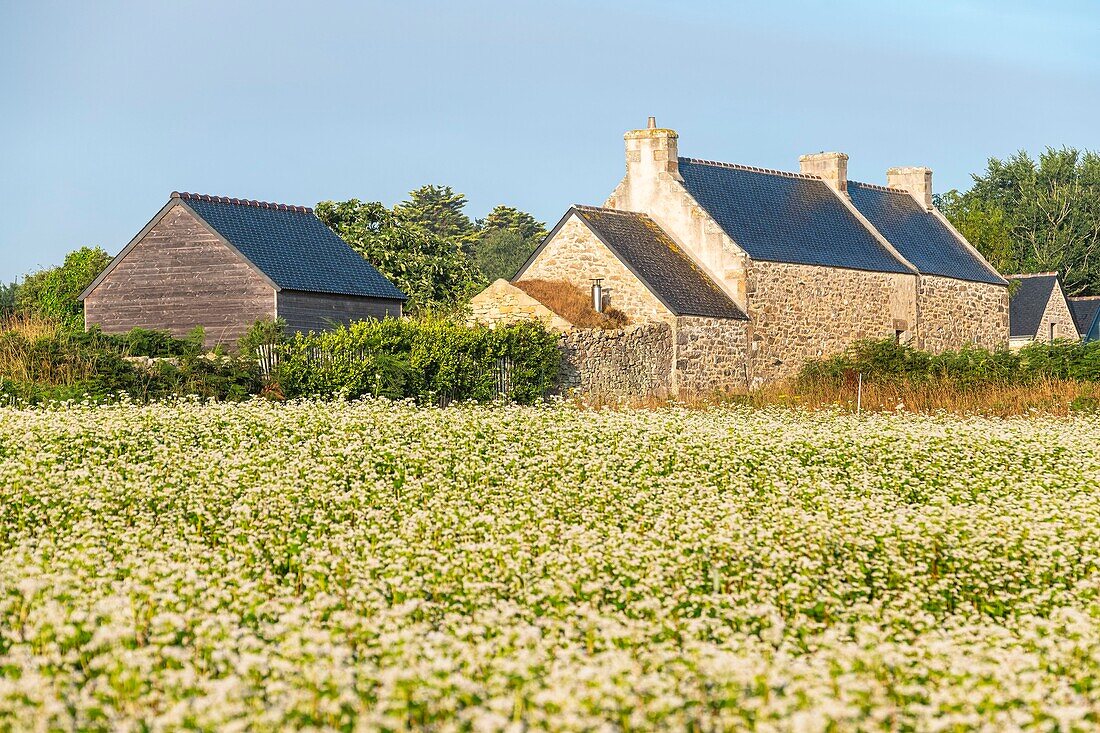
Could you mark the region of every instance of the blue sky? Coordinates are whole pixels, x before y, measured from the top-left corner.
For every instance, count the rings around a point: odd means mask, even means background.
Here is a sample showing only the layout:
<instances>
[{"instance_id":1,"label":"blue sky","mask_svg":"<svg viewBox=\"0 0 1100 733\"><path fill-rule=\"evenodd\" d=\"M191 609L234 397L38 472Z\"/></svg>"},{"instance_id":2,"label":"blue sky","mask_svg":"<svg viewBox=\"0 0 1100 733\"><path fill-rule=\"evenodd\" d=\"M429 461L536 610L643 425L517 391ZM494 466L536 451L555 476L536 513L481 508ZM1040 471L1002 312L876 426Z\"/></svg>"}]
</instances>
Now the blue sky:
<instances>
[{"instance_id":1,"label":"blue sky","mask_svg":"<svg viewBox=\"0 0 1100 733\"><path fill-rule=\"evenodd\" d=\"M988 157L1064 144L1100 150L1100 2L977 0L922 3L860 0L741 2L599 1L323 2L0 2L0 280L61 262L66 251L88 244L117 253L176 190L312 205L318 200L356 198L394 203L423 183L449 184L469 197L471 216L482 216L497 203L516 205L551 223L573 202L600 204L622 175L622 133L656 114L659 124L679 130L681 155L796 170L798 154L826 150L847 151L851 178L882 183L891 165L929 165L938 191L966 186Z\"/></svg>"}]
</instances>

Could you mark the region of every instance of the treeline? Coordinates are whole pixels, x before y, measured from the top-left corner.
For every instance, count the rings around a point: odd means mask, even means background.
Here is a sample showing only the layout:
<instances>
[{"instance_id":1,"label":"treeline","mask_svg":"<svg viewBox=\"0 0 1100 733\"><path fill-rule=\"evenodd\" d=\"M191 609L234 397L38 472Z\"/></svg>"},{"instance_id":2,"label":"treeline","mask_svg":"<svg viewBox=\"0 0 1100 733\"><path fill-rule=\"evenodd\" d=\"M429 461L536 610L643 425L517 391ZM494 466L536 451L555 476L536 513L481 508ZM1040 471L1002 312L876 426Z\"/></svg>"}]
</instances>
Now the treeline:
<instances>
[{"instance_id":1,"label":"treeline","mask_svg":"<svg viewBox=\"0 0 1100 733\"><path fill-rule=\"evenodd\" d=\"M484 219L472 220L465 212L467 199L447 186L428 185L411 192L408 199L389 209L377 202L364 203L355 199L342 202L322 201L315 209L316 215L385 275L410 298L407 307L411 312L449 307L461 303L497 278L510 278L534 250L546 232L545 225L528 213L503 205L496 206Z\"/></svg>"},{"instance_id":2,"label":"treeline","mask_svg":"<svg viewBox=\"0 0 1100 733\"><path fill-rule=\"evenodd\" d=\"M960 231L1002 274L1059 271L1069 295L1100 295L1100 153L1067 147L1059 149L1048 148L1036 160L1022 151L1005 160L990 158L986 171L973 176L974 185L967 192L951 191L936 198L936 204Z\"/></svg>"}]
</instances>

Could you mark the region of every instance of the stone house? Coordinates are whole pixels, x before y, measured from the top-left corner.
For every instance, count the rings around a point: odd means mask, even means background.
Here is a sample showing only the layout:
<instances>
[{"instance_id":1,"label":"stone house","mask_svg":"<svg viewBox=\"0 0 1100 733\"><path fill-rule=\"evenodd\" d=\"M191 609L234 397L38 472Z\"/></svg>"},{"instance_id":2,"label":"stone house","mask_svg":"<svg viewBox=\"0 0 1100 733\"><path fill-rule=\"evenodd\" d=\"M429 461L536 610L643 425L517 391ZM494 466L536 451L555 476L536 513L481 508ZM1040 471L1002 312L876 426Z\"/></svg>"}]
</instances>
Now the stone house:
<instances>
[{"instance_id":1,"label":"stone house","mask_svg":"<svg viewBox=\"0 0 1100 733\"><path fill-rule=\"evenodd\" d=\"M1057 339L1079 340L1080 334L1059 276L1056 272L1008 275L1008 279L1017 284L1010 300L1010 347L1016 349L1036 341L1052 342Z\"/></svg>"},{"instance_id":2,"label":"stone house","mask_svg":"<svg viewBox=\"0 0 1100 733\"><path fill-rule=\"evenodd\" d=\"M670 390L677 392L750 387L793 376L807 359L836 353L860 338L892 338L932 352L972 345L996 348L1008 343L1008 284L932 205L931 171L926 168L891 168L884 187L847 179L847 156L840 152L802 155L797 173L680 157L676 131L658 128L651 117L647 128L626 132L626 175L601 207L573 206L513 279L557 279L584 286L598 277L606 288L608 303L628 314L632 321L669 324L673 349ZM631 247L621 243L628 228Z\"/></svg>"},{"instance_id":3,"label":"stone house","mask_svg":"<svg viewBox=\"0 0 1100 733\"><path fill-rule=\"evenodd\" d=\"M1100 296L1080 296L1068 298L1069 304L1080 339L1086 342L1100 340Z\"/></svg>"},{"instance_id":4,"label":"stone house","mask_svg":"<svg viewBox=\"0 0 1100 733\"><path fill-rule=\"evenodd\" d=\"M356 320L401 315L405 296L306 207L177 192L82 293L86 326L97 325L106 333L122 333L136 327L168 331L180 337L198 325L205 329L206 345L232 345L258 320L284 319L290 331L318 331Z\"/></svg>"}]
</instances>

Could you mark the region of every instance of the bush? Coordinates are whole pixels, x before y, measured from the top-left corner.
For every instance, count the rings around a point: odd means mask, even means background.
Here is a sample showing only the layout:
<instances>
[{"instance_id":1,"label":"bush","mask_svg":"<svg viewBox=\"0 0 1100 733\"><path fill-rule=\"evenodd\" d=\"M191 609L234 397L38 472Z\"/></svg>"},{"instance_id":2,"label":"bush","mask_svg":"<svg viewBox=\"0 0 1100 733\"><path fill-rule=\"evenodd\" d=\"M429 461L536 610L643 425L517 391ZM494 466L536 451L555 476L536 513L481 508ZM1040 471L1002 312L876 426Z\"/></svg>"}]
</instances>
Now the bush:
<instances>
[{"instance_id":1,"label":"bush","mask_svg":"<svg viewBox=\"0 0 1100 733\"><path fill-rule=\"evenodd\" d=\"M888 383L893 382L920 383L934 381L947 381L966 386L1003 385L1027 385L1042 380L1056 379L1086 381L1100 381L1100 342L1056 341L1052 343L1034 343L1014 352L1005 349L991 350L972 348L933 354L897 344L892 340L856 342L841 354L829 358L810 361L802 369L798 381L805 385L817 383L838 385L860 372L866 382Z\"/></svg>"},{"instance_id":2,"label":"bush","mask_svg":"<svg viewBox=\"0 0 1100 733\"><path fill-rule=\"evenodd\" d=\"M331 332L298 334L281 348L277 378L286 396L341 394L351 398L368 395L416 399L422 401L436 399L485 401L498 396L502 365L507 365L508 378L503 395L518 402L531 403L546 394L556 383L560 365L557 337L534 321L491 329L481 326L469 326L441 318L366 320Z\"/></svg>"},{"instance_id":3,"label":"bush","mask_svg":"<svg viewBox=\"0 0 1100 733\"><path fill-rule=\"evenodd\" d=\"M105 335L96 328L85 332L71 332L60 327L46 328L40 324L21 321L22 326L0 333L0 372L5 378L0 381L0 397L32 403L85 398L100 400L125 394L138 402L177 395L192 395L206 398L241 399L262 389L258 366L254 360L203 355L203 334L199 328L183 339L175 339L168 333L138 329L122 335ZM151 357L161 359L151 364L140 364L126 357Z\"/></svg>"},{"instance_id":4,"label":"bush","mask_svg":"<svg viewBox=\"0 0 1100 733\"><path fill-rule=\"evenodd\" d=\"M78 297L110 263L112 258L101 248L84 247L68 254L61 266L40 271L27 276L16 292L16 307L19 311L57 320L67 329L78 330L83 327L83 307Z\"/></svg>"}]
</instances>

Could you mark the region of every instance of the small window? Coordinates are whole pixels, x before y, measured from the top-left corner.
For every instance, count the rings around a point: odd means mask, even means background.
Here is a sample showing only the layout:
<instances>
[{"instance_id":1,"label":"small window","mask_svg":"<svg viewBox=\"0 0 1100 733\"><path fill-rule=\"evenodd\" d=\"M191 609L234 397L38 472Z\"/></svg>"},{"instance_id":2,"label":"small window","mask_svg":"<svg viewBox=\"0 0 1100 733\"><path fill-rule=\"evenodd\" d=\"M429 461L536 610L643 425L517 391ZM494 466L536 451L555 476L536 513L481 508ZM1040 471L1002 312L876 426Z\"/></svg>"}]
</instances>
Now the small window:
<instances>
[{"instance_id":1,"label":"small window","mask_svg":"<svg viewBox=\"0 0 1100 733\"><path fill-rule=\"evenodd\" d=\"M1056 332L1056 325L1053 321L1049 325L1050 330L1050 334L1049 339L1051 343L1055 340Z\"/></svg>"}]
</instances>

